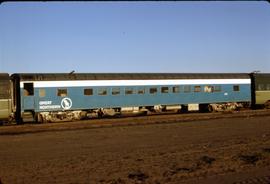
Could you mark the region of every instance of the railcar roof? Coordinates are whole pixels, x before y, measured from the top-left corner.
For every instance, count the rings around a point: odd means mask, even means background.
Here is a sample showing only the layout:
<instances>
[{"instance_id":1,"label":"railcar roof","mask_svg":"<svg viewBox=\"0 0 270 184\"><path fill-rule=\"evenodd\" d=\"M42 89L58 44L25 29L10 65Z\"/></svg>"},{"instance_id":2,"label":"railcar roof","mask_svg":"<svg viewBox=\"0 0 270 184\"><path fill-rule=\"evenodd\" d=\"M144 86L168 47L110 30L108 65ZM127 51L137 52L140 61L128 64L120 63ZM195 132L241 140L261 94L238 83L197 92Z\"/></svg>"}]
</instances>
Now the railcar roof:
<instances>
[{"instance_id":1,"label":"railcar roof","mask_svg":"<svg viewBox=\"0 0 270 184\"><path fill-rule=\"evenodd\" d=\"M40 81L69 80L137 80L158 79L246 79L250 78L248 73L74 73L70 74L66 73L17 73L10 76L13 78L20 78L20 80L25 81Z\"/></svg>"},{"instance_id":2,"label":"railcar roof","mask_svg":"<svg viewBox=\"0 0 270 184\"><path fill-rule=\"evenodd\" d=\"M9 80L9 74L7 73L0 73L0 80Z\"/></svg>"},{"instance_id":3,"label":"railcar roof","mask_svg":"<svg viewBox=\"0 0 270 184\"><path fill-rule=\"evenodd\" d=\"M256 83L260 83L269 84L270 82L270 73L266 74L265 72L264 74L258 73L260 74L256 74L254 75Z\"/></svg>"},{"instance_id":4,"label":"railcar roof","mask_svg":"<svg viewBox=\"0 0 270 184\"><path fill-rule=\"evenodd\" d=\"M258 73L254 74L255 77L264 78L270 78L270 73Z\"/></svg>"}]
</instances>

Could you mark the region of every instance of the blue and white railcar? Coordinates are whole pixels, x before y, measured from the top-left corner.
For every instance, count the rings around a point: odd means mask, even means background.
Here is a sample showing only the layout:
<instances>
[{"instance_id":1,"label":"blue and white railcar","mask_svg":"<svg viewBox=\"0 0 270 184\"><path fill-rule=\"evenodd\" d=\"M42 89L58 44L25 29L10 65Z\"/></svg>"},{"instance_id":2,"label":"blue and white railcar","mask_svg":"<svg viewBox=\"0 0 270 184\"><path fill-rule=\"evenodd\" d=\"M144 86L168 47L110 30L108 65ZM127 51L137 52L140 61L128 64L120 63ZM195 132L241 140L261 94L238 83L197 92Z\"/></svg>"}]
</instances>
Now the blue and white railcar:
<instances>
[{"instance_id":1,"label":"blue and white railcar","mask_svg":"<svg viewBox=\"0 0 270 184\"><path fill-rule=\"evenodd\" d=\"M126 111L134 111L138 112L174 110L179 110L185 108L188 110L198 110L201 105L207 106L212 110L222 110L228 108L234 108L243 103L250 103L251 99L251 82L248 74L69 74L14 74L12 77L17 85L17 90L16 100L20 102L17 108L17 118L21 119L31 116L39 121L54 121L58 119L70 120L96 116L105 114L112 115Z\"/></svg>"}]
</instances>

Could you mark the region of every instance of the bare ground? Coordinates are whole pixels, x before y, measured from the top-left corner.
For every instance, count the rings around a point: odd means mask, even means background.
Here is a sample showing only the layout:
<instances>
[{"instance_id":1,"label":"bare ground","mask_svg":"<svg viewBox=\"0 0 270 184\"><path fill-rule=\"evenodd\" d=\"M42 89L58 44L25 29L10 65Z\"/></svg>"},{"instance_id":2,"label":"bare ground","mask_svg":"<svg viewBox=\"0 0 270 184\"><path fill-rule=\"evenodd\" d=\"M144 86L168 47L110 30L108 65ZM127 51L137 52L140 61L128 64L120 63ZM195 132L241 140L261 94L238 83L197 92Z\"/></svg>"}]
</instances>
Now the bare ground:
<instances>
[{"instance_id":1,"label":"bare ground","mask_svg":"<svg viewBox=\"0 0 270 184\"><path fill-rule=\"evenodd\" d=\"M171 184L186 183L230 183L234 184L255 183L270 183L270 116L258 117L247 117L229 118L165 124L155 124L135 126L123 126L89 129L79 129L60 131L30 133L10 135L6 134L0 135L0 177L3 184L29 183L61 183L87 183L91 184L100 183L120 184L139 183L160 184L167 183Z\"/></svg>"}]
</instances>

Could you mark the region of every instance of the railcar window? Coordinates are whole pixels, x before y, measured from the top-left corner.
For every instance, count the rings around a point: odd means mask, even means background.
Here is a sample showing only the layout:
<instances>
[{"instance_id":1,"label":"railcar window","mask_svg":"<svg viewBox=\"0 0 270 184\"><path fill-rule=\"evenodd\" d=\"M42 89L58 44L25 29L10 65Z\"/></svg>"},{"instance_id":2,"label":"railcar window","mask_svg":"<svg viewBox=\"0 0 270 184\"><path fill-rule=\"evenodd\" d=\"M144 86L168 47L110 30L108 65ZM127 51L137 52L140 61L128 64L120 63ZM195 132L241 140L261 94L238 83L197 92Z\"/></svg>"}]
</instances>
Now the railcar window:
<instances>
[{"instance_id":1,"label":"railcar window","mask_svg":"<svg viewBox=\"0 0 270 184\"><path fill-rule=\"evenodd\" d=\"M191 92L191 86L184 86L184 92L187 93Z\"/></svg>"},{"instance_id":2,"label":"railcar window","mask_svg":"<svg viewBox=\"0 0 270 184\"><path fill-rule=\"evenodd\" d=\"M45 97L46 93L45 89L39 89L39 97Z\"/></svg>"},{"instance_id":3,"label":"railcar window","mask_svg":"<svg viewBox=\"0 0 270 184\"><path fill-rule=\"evenodd\" d=\"M150 88L149 91L150 94L154 94L157 93L157 88Z\"/></svg>"},{"instance_id":4,"label":"railcar window","mask_svg":"<svg viewBox=\"0 0 270 184\"><path fill-rule=\"evenodd\" d=\"M112 88L112 95L119 95L120 93L120 88Z\"/></svg>"},{"instance_id":5,"label":"railcar window","mask_svg":"<svg viewBox=\"0 0 270 184\"><path fill-rule=\"evenodd\" d=\"M204 88L204 92L208 93L212 93L213 91L213 86L205 86Z\"/></svg>"},{"instance_id":6,"label":"railcar window","mask_svg":"<svg viewBox=\"0 0 270 184\"><path fill-rule=\"evenodd\" d=\"M169 87L161 87L161 93L169 93Z\"/></svg>"},{"instance_id":7,"label":"railcar window","mask_svg":"<svg viewBox=\"0 0 270 184\"><path fill-rule=\"evenodd\" d=\"M10 98L9 97L9 93L10 93L8 89L9 89L9 83L6 81L1 81L0 79L0 99Z\"/></svg>"},{"instance_id":8,"label":"railcar window","mask_svg":"<svg viewBox=\"0 0 270 184\"><path fill-rule=\"evenodd\" d=\"M180 91L180 87L178 86L173 86L172 89L173 93L179 93Z\"/></svg>"},{"instance_id":9,"label":"railcar window","mask_svg":"<svg viewBox=\"0 0 270 184\"><path fill-rule=\"evenodd\" d=\"M9 98L8 94L9 94L8 90L4 90L0 89L0 99L2 99Z\"/></svg>"},{"instance_id":10,"label":"railcar window","mask_svg":"<svg viewBox=\"0 0 270 184\"><path fill-rule=\"evenodd\" d=\"M134 92L133 88L125 88L125 94L130 95L128 94L133 94Z\"/></svg>"},{"instance_id":11,"label":"railcar window","mask_svg":"<svg viewBox=\"0 0 270 184\"><path fill-rule=\"evenodd\" d=\"M34 88L33 83L24 83L24 96L33 96L34 94Z\"/></svg>"},{"instance_id":12,"label":"railcar window","mask_svg":"<svg viewBox=\"0 0 270 184\"><path fill-rule=\"evenodd\" d=\"M201 90L201 86L194 86L194 92L200 92Z\"/></svg>"},{"instance_id":13,"label":"railcar window","mask_svg":"<svg viewBox=\"0 0 270 184\"><path fill-rule=\"evenodd\" d=\"M258 84L257 87L258 92L259 91L263 91L270 90L270 84Z\"/></svg>"},{"instance_id":14,"label":"railcar window","mask_svg":"<svg viewBox=\"0 0 270 184\"><path fill-rule=\"evenodd\" d=\"M88 89L84 89L84 95L88 96L93 95L93 89L91 88L86 88Z\"/></svg>"},{"instance_id":15,"label":"railcar window","mask_svg":"<svg viewBox=\"0 0 270 184\"><path fill-rule=\"evenodd\" d=\"M221 86L214 86L214 92L221 92Z\"/></svg>"},{"instance_id":16,"label":"railcar window","mask_svg":"<svg viewBox=\"0 0 270 184\"><path fill-rule=\"evenodd\" d=\"M145 94L145 88L139 88L138 90L138 94Z\"/></svg>"},{"instance_id":17,"label":"railcar window","mask_svg":"<svg viewBox=\"0 0 270 184\"><path fill-rule=\"evenodd\" d=\"M0 84L0 99L8 98L9 91L7 87L5 86L1 86L1 82Z\"/></svg>"},{"instance_id":18,"label":"railcar window","mask_svg":"<svg viewBox=\"0 0 270 184\"><path fill-rule=\"evenodd\" d=\"M105 88L99 88L98 91L98 95L107 95L107 89Z\"/></svg>"},{"instance_id":19,"label":"railcar window","mask_svg":"<svg viewBox=\"0 0 270 184\"><path fill-rule=\"evenodd\" d=\"M233 91L240 91L240 86L238 85L234 85L233 87Z\"/></svg>"},{"instance_id":20,"label":"railcar window","mask_svg":"<svg viewBox=\"0 0 270 184\"><path fill-rule=\"evenodd\" d=\"M57 92L57 96L59 96L63 97L67 96L67 89L58 89Z\"/></svg>"},{"instance_id":21,"label":"railcar window","mask_svg":"<svg viewBox=\"0 0 270 184\"><path fill-rule=\"evenodd\" d=\"M264 84L258 84L258 90L264 90Z\"/></svg>"}]
</instances>

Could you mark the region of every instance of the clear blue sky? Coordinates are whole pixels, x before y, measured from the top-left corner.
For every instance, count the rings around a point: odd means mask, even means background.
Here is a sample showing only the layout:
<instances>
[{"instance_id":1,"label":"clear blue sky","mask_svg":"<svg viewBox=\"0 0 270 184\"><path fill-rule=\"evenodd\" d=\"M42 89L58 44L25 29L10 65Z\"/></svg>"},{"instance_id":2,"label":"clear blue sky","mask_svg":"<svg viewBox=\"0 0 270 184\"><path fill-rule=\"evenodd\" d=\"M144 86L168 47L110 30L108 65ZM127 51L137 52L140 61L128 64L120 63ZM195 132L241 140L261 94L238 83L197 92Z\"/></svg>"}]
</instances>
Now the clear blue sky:
<instances>
[{"instance_id":1,"label":"clear blue sky","mask_svg":"<svg viewBox=\"0 0 270 184\"><path fill-rule=\"evenodd\" d=\"M73 2L22 2L4 3L0 5L0 72L14 73L19 72L69 72L73 70L77 72L203 72L250 72L256 70L263 72L270 72L270 3L258 1L250 2L212 2Z\"/></svg>"}]
</instances>

